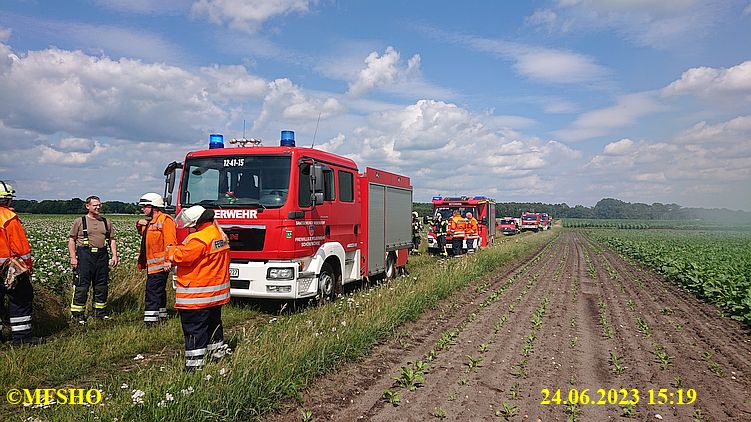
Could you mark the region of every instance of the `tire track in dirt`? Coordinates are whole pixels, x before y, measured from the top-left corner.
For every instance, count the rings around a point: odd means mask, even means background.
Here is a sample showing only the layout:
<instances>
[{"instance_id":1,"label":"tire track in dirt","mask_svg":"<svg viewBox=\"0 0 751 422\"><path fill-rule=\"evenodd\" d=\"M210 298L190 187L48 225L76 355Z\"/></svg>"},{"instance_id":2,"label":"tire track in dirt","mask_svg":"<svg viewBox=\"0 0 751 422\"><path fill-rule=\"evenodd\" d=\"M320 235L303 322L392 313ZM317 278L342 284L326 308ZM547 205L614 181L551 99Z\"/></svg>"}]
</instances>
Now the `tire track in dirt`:
<instances>
[{"instance_id":1,"label":"tire track in dirt","mask_svg":"<svg viewBox=\"0 0 751 422\"><path fill-rule=\"evenodd\" d=\"M574 276L575 266L570 265L571 261L576 259L576 251L570 237L564 237L562 241L563 253L557 261L555 271L550 278L551 282L544 295L549 301L546 307L546 313L540 328L536 333L537 338L533 344L534 350L525 358L523 347L513 350L518 359L527 359L527 373L526 379L504 379L505 395L498 402L502 411L504 402L517 407L522 418L540 419L545 420L555 419L563 413L553 406L541 405L541 388L554 388L567 378L567 372L573 364L573 354L565 353L569 336L563 335L564 321L575 312L569 304L569 285ZM528 319L525 324L529 329L534 325ZM496 378L492 373L484 376L488 379ZM466 416L471 416L470 412L466 412ZM542 305L544 301L537 304Z\"/></svg>"},{"instance_id":2,"label":"tire track in dirt","mask_svg":"<svg viewBox=\"0 0 751 422\"><path fill-rule=\"evenodd\" d=\"M619 256L605 249L597 260L596 265L599 271L606 271L605 265L609 265L616 270L625 289L629 291L636 314L630 324L627 320L624 325L635 331L637 315L651 328L652 333L647 339L643 334L639 335L642 347L627 351L636 355L640 366L645 366L652 371L653 377L641 382L640 389L655 388L675 389L677 374L683 381L682 389L695 388L699 399L693 405L665 406L674 416L681 418L691 418L695 409L700 409L703 415L718 419L731 418L741 420L751 418L750 385L746 378L751 370L746 360L751 354L747 340L738 342L735 335L729 338L719 337L711 333L713 327L718 327L718 332L722 332L737 324L733 321L716 317L707 317L706 313L697 313L693 321L684 318L680 331L670 321L675 318L660 314L668 310L681 309L683 315L692 315L689 310L701 305L696 298L681 297L677 289L652 272L637 271L635 266L627 263ZM670 367L661 370L654 353L656 343L662 345L672 358ZM709 371L711 362L716 362L720 368L731 368L733 380L727 372L723 378ZM720 351L708 359L702 359L702 352L709 351ZM638 280L647 287L641 288L635 280L638 272L648 280ZM662 288L652 288L656 284Z\"/></svg>"},{"instance_id":3,"label":"tire track in dirt","mask_svg":"<svg viewBox=\"0 0 751 422\"><path fill-rule=\"evenodd\" d=\"M489 410L488 394L496 397L497 383L483 386L478 385L475 373L465 373L469 356L480 358L478 346L489 339L492 335L496 335L496 339L483 356L483 367L476 369L480 371L507 363L508 355L514 350L519 350L513 342L521 341L521 334L535 305L529 297L530 288L535 285L550 268L552 262L560 251L557 247L559 240L542 260L542 268L532 267L514 282L504 293L501 300L497 300L477 315L476 319L469 321L456 339L456 344L439 354L425 377L425 385L414 392L404 391L401 396L402 404L397 408L385 405L380 397L376 397L376 403L364 415L365 420L423 420L432 416L438 406L453 417L467 408L477 409L478 400L486 402L482 406ZM514 312L508 314L507 330L494 334L494 324L501 315L505 313L510 302L514 304ZM388 379L383 388L390 386L392 382ZM397 376L399 371L392 371L392 375ZM463 385L459 384L461 380L466 380ZM493 353L500 350L501 354Z\"/></svg>"}]
</instances>

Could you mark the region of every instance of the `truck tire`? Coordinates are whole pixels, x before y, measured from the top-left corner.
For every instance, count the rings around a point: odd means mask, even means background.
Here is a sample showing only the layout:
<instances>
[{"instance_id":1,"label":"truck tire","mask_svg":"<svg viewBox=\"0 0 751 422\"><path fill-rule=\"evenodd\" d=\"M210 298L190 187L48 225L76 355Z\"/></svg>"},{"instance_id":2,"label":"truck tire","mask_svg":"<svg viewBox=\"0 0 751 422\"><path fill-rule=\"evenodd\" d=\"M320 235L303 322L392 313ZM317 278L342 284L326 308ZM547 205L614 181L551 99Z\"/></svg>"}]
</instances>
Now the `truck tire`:
<instances>
[{"instance_id":1,"label":"truck tire","mask_svg":"<svg viewBox=\"0 0 751 422\"><path fill-rule=\"evenodd\" d=\"M326 262L322 267L318 278L319 298L319 303L322 304L333 301L336 294L336 287L337 277L330 263Z\"/></svg>"},{"instance_id":2,"label":"truck tire","mask_svg":"<svg viewBox=\"0 0 751 422\"><path fill-rule=\"evenodd\" d=\"M392 280L396 278L397 274L396 260L396 256L394 252L389 252L387 256L386 261L385 276L386 280Z\"/></svg>"}]
</instances>

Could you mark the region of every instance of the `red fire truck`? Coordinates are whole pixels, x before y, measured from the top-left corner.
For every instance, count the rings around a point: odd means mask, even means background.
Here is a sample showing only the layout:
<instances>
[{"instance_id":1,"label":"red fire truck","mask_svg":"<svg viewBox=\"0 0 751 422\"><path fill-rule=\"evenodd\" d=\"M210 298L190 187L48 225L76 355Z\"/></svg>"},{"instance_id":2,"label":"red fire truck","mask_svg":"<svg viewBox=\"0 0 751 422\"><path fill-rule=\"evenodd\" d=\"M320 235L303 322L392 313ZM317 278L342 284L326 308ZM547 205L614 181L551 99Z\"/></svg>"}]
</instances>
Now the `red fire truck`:
<instances>
[{"instance_id":1,"label":"red fire truck","mask_svg":"<svg viewBox=\"0 0 751 422\"><path fill-rule=\"evenodd\" d=\"M542 230L546 230L550 229L551 224L551 220L548 214L546 213L542 213L541 216L541 226Z\"/></svg>"},{"instance_id":2,"label":"red fire truck","mask_svg":"<svg viewBox=\"0 0 751 422\"><path fill-rule=\"evenodd\" d=\"M505 217L500 220L499 229L503 235L513 235L518 234L519 228L515 219L511 217Z\"/></svg>"},{"instance_id":3,"label":"red fire truck","mask_svg":"<svg viewBox=\"0 0 751 422\"><path fill-rule=\"evenodd\" d=\"M469 211L477 219L478 223L479 247L485 247L494 243L494 238L496 229L495 216L496 202L492 199L482 196L478 196L470 197L466 196L458 197L447 197L435 196L432 198L434 219L437 214L440 214L442 219L448 221L452 216L454 211L458 210L463 218ZM428 236L428 249L429 253L436 254L441 253L435 233L429 231ZM451 242L452 244L452 236L446 235L446 242L448 253L452 253ZM463 249L467 249L466 239L463 243Z\"/></svg>"},{"instance_id":4,"label":"red fire truck","mask_svg":"<svg viewBox=\"0 0 751 422\"><path fill-rule=\"evenodd\" d=\"M407 263L411 240L412 188L409 177L371 168L360 173L354 161L334 154L310 148L295 147L293 131L283 131L280 146L261 146L258 140L233 140L229 142L240 144L238 148L224 148L222 135L211 135L209 149L189 152L182 163L174 162L166 168L165 199L171 204L177 169L181 171L179 189L176 196L176 210L195 205L214 209L216 220L229 237L231 253L230 275L232 296L280 299L314 298L330 299L340 292L343 284L372 277L393 278ZM188 231L178 232L178 240L186 237Z\"/></svg>"},{"instance_id":5,"label":"red fire truck","mask_svg":"<svg viewBox=\"0 0 751 422\"><path fill-rule=\"evenodd\" d=\"M541 214L537 213L523 212L521 218L522 222L521 231L530 230L537 232L541 229Z\"/></svg>"}]
</instances>

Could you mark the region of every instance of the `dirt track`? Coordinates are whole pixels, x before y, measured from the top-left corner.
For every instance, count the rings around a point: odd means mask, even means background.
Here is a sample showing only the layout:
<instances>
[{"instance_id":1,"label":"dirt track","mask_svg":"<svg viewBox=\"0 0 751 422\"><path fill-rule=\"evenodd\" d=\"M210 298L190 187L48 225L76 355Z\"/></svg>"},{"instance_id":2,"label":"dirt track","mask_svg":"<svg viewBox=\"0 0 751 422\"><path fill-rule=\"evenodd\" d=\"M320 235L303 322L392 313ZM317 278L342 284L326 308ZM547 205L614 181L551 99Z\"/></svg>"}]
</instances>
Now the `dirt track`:
<instances>
[{"instance_id":1,"label":"dirt track","mask_svg":"<svg viewBox=\"0 0 751 422\"><path fill-rule=\"evenodd\" d=\"M640 265L628 262L585 237L583 233L566 230L533 261L508 268L454 296L458 299L424 315L420 320L403 328L396 338L377 347L369 357L316 382L304 395L302 405L289 405L285 411L269 418L273 420L300 420L299 408L311 409L315 420L430 420L444 417L448 420L554 420L592 420L621 419L625 405L614 404L542 405L541 389L560 390L564 401L570 389L589 389L589 397L595 401L601 398L596 389L628 389L628 399L634 398L631 389L639 389L639 403L631 408L631 419L640 420L690 420L701 417L711 420L751 420L751 334L739 323L719 316L716 309L677 289ZM413 391L396 386L394 379L401 375L401 367L414 367L417 360L430 361L424 372L424 383ZM651 388L657 401L659 388L676 395L668 398L677 402L677 389L696 389L696 401L692 404L648 404ZM394 407L382 397L385 389L400 393L400 404ZM503 403L510 409L503 413Z\"/></svg>"}]
</instances>

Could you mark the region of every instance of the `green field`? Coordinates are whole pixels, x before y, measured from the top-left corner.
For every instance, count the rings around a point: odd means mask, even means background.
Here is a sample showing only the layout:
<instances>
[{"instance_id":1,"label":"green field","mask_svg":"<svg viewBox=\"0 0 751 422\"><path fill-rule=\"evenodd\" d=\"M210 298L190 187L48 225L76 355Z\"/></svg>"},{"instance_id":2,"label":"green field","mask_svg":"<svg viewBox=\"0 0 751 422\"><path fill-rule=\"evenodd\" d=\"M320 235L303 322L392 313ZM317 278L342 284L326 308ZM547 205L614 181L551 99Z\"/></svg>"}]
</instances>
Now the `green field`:
<instances>
[{"instance_id":1,"label":"green field","mask_svg":"<svg viewBox=\"0 0 751 422\"><path fill-rule=\"evenodd\" d=\"M751 324L751 234L747 231L661 230L629 230L608 229L604 230L588 230L590 237L598 241L602 241L621 253L646 264L665 276L669 280L677 284L701 298L716 304L734 319Z\"/></svg>"},{"instance_id":2,"label":"green field","mask_svg":"<svg viewBox=\"0 0 751 422\"><path fill-rule=\"evenodd\" d=\"M630 229L634 230L655 229L696 230L751 231L751 225L737 225L719 222L703 220L658 220L636 219L577 219L567 218L563 220L563 226L567 228L593 228L616 229Z\"/></svg>"}]
</instances>

